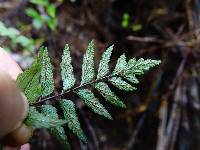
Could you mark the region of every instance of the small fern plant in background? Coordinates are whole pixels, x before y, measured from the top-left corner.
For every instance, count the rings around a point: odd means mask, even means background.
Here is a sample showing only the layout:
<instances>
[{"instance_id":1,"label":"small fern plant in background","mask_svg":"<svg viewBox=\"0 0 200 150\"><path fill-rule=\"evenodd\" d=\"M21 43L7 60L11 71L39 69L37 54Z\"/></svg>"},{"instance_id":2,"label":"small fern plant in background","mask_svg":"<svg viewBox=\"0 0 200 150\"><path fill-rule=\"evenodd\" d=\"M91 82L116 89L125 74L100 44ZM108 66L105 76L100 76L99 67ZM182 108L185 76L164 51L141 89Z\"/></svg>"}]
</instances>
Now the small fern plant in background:
<instances>
[{"instance_id":1,"label":"small fern plant in background","mask_svg":"<svg viewBox=\"0 0 200 150\"><path fill-rule=\"evenodd\" d=\"M15 46L19 45L23 48L24 52L25 50L32 51L34 48L34 44L35 46L37 41L31 38L29 38L21 34L20 31L13 27L7 27L4 22L0 21L0 45L8 45L3 48L9 51L13 48L13 50ZM6 41L9 40L8 44L6 44Z\"/></svg>"},{"instance_id":2,"label":"small fern plant in background","mask_svg":"<svg viewBox=\"0 0 200 150\"><path fill-rule=\"evenodd\" d=\"M155 66L160 64L160 60L143 59L143 58L138 59L134 58L127 61L124 53L118 59L114 70L111 72L109 68L109 63L112 51L113 51L113 45L107 48L103 54L99 65L96 77L95 78L94 61L94 42L90 41L83 58L82 73L80 85L75 86L76 80L74 76L69 46L67 44L64 49L60 65L61 71L61 78L63 82L63 89L61 93L57 94L53 94L54 89L53 68L49 57L47 48L42 47L39 51L34 63L31 67L18 76L16 83L26 96L30 106L28 115L25 121L25 124L36 128L47 128L52 135L67 149L70 149L70 145L66 133L65 135L64 127L66 127L72 131L83 142L87 142L87 139L82 129L76 112L76 108L73 100L68 99L67 95L74 92L83 102L87 106L91 108L95 113L112 120L112 116L100 102L91 90L91 87L97 90L100 95L108 102L111 104L121 108L126 108L126 106L122 100L112 91L108 85L110 83L120 90L128 91L132 91L136 90L135 85L139 83L137 76L144 74L144 72ZM51 105L44 104L48 100L53 100L56 98L58 100L54 102L59 103L59 109ZM62 110L62 115L57 113L57 109Z\"/></svg>"}]
</instances>

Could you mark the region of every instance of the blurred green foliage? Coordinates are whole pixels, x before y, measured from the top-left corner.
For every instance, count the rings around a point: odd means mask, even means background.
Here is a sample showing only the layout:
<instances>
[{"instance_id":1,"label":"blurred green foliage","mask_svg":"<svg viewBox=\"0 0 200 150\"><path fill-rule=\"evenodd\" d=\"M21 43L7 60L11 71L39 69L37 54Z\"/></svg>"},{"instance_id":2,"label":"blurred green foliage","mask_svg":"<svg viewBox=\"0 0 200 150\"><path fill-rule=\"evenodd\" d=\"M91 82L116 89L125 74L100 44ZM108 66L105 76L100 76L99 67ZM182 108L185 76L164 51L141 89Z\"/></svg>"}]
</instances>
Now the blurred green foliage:
<instances>
[{"instance_id":1,"label":"blurred green foliage","mask_svg":"<svg viewBox=\"0 0 200 150\"><path fill-rule=\"evenodd\" d=\"M10 50L10 48L13 48L17 46L18 45L19 45L25 50L26 50L30 51L34 49L35 41L31 38L29 38L21 34L20 31L15 28L11 27L6 27L6 25L2 22L0 20L0 39L2 44L3 42L4 41L8 39L10 40L9 44L7 46L3 45L6 50Z\"/></svg>"},{"instance_id":2,"label":"blurred green foliage","mask_svg":"<svg viewBox=\"0 0 200 150\"><path fill-rule=\"evenodd\" d=\"M122 19L121 26L124 28L128 28L129 24L129 21L130 17L128 13L124 13Z\"/></svg>"},{"instance_id":3,"label":"blurred green foliage","mask_svg":"<svg viewBox=\"0 0 200 150\"><path fill-rule=\"evenodd\" d=\"M124 13L122 17L121 26L124 28L130 29L129 28L134 32L136 32L141 31L143 27L142 24L138 23L131 23L130 21L130 17L129 13Z\"/></svg>"},{"instance_id":4,"label":"blurred green foliage","mask_svg":"<svg viewBox=\"0 0 200 150\"><path fill-rule=\"evenodd\" d=\"M5 50L10 51L13 49L15 49L19 46L22 51L27 51L32 52L39 46L44 42L44 38L38 38L36 39L30 38L24 35L22 35L21 31L13 27L7 27L4 23L0 21L0 44ZM25 28L25 26L21 24L19 25Z\"/></svg>"},{"instance_id":5,"label":"blurred green foliage","mask_svg":"<svg viewBox=\"0 0 200 150\"><path fill-rule=\"evenodd\" d=\"M136 32L142 30L142 25L138 23L136 23L132 25L132 31Z\"/></svg>"},{"instance_id":6,"label":"blurred green foliage","mask_svg":"<svg viewBox=\"0 0 200 150\"><path fill-rule=\"evenodd\" d=\"M27 15L33 19L33 25L36 29L40 29L41 28L45 25L46 25L53 31L55 30L57 25L56 10L56 5L54 3L50 3L49 0L30 0L30 2L36 6L38 8L40 7L43 11L39 11L39 9L32 8L27 8L25 11Z\"/></svg>"}]
</instances>

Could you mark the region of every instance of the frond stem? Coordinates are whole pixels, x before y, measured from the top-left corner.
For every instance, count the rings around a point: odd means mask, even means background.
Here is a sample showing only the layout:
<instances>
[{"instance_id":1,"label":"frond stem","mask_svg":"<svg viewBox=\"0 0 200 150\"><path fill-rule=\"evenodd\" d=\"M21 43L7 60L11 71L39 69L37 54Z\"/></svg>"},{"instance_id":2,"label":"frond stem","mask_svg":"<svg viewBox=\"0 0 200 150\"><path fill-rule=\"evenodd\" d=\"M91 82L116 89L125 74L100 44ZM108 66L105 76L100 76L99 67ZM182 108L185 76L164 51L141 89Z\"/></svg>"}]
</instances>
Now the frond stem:
<instances>
[{"instance_id":1,"label":"frond stem","mask_svg":"<svg viewBox=\"0 0 200 150\"><path fill-rule=\"evenodd\" d=\"M108 80L108 79L113 77L119 74L121 71L114 74L111 74L98 79L93 80L87 83L83 84L80 85L65 91L55 95L47 97L48 98L41 99L41 100L34 103L31 105L37 105L44 102L48 100L54 99L54 98L63 96L67 94L68 93L73 92L83 87L96 83L106 79Z\"/></svg>"},{"instance_id":2,"label":"frond stem","mask_svg":"<svg viewBox=\"0 0 200 150\"><path fill-rule=\"evenodd\" d=\"M79 85L80 86L75 87L60 93L56 95L50 96L46 98L42 99L39 99L41 100L36 102L30 105L34 106L32 105L37 105L46 101L49 100L59 97L66 95L68 93L73 92L81 88L92 84L95 83L99 82L106 79L108 80L108 79L113 77L119 75L127 70L133 69L135 67L134 65L129 67L128 66L125 70L121 70L113 74L108 75L98 79L96 79L87 83Z\"/></svg>"}]
</instances>

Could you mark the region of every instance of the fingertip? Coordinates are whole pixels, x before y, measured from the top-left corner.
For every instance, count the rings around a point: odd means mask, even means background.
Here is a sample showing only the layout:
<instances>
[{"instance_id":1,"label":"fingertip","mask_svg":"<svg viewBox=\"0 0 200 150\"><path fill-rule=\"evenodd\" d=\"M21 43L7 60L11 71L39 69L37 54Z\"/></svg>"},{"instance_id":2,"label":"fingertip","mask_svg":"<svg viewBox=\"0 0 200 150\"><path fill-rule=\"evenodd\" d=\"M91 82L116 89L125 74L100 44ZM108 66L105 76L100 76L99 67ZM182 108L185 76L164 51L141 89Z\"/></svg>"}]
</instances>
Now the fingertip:
<instances>
[{"instance_id":1,"label":"fingertip","mask_svg":"<svg viewBox=\"0 0 200 150\"><path fill-rule=\"evenodd\" d=\"M3 144L9 146L13 147L17 147L25 144L29 142L30 139L33 135L33 128L25 125L26 124L22 124L22 125L4 137L2 141ZM26 146L25 146L21 148L26 148Z\"/></svg>"},{"instance_id":2,"label":"fingertip","mask_svg":"<svg viewBox=\"0 0 200 150\"><path fill-rule=\"evenodd\" d=\"M23 145L21 146L21 150L30 150L30 145L28 144Z\"/></svg>"},{"instance_id":3,"label":"fingertip","mask_svg":"<svg viewBox=\"0 0 200 150\"><path fill-rule=\"evenodd\" d=\"M28 105L27 101L25 97L20 91L17 87L15 83L10 77L8 74L0 72L0 121L1 119L0 128L0 138L4 136L15 129L21 125L26 116L28 112Z\"/></svg>"},{"instance_id":4,"label":"fingertip","mask_svg":"<svg viewBox=\"0 0 200 150\"><path fill-rule=\"evenodd\" d=\"M26 145L22 145L21 147L13 147L7 146L3 147L3 150L30 150L30 144L24 144Z\"/></svg>"},{"instance_id":5,"label":"fingertip","mask_svg":"<svg viewBox=\"0 0 200 150\"><path fill-rule=\"evenodd\" d=\"M17 77L22 71L18 64L13 60L9 54L0 47L0 62L1 60L0 66L0 70L8 73L13 80L16 80Z\"/></svg>"}]
</instances>

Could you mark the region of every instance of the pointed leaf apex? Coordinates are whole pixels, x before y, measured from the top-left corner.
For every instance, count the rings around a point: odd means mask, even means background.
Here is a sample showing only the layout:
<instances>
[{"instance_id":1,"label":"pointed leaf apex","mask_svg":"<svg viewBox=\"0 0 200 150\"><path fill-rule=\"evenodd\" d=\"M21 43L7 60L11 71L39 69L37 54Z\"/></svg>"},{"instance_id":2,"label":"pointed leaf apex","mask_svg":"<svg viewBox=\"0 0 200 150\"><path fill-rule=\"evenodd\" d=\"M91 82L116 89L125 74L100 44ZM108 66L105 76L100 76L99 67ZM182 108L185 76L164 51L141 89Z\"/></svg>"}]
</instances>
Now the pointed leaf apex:
<instances>
[{"instance_id":1,"label":"pointed leaf apex","mask_svg":"<svg viewBox=\"0 0 200 150\"><path fill-rule=\"evenodd\" d=\"M69 50L69 45L67 44L65 44L64 50Z\"/></svg>"},{"instance_id":2,"label":"pointed leaf apex","mask_svg":"<svg viewBox=\"0 0 200 150\"><path fill-rule=\"evenodd\" d=\"M61 77L63 81L63 90L67 90L73 87L75 83L75 78L73 72L73 68L71 62L70 49L68 45L69 44L66 44L64 49L63 51L62 60L60 64L61 70Z\"/></svg>"},{"instance_id":3,"label":"pointed leaf apex","mask_svg":"<svg viewBox=\"0 0 200 150\"><path fill-rule=\"evenodd\" d=\"M51 61L48 55L48 52L47 47L45 47L43 53L41 50L41 67L42 65L41 72L41 80L40 78L42 89L42 97L44 97L50 94L54 91L54 86L53 71L53 67L51 63Z\"/></svg>"},{"instance_id":4,"label":"pointed leaf apex","mask_svg":"<svg viewBox=\"0 0 200 150\"><path fill-rule=\"evenodd\" d=\"M118 58L117 63L113 72L113 74L118 74L122 71L126 69L127 67L126 57L125 54L123 54Z\"/></svg>"},{"instance_id":5,"label":"pointed leaf apex","mask_svg":"<svg viewBox=\"0 0 200 150\"><path fill-rule=\"evenodd\" d=\"M89 43L83 58L82 71L82 77L81 84L84 84L93 80L94 76L94 44L93 40Z\"/></svg>"},{"instance_id":6,"label":"pointed leaf apex","mask_svg":"<svg viewBox=\"0 0 200 150\"><path fill-rule=\"evenodd\" d=\"M97 77L97 79L101 78L105 76L109 73L109 63L112 52L114 45L111 45L111 46L107 48L105 52L103 53L99 66Z\"/></svg>"}]
</instances>

